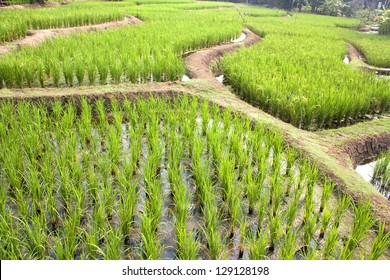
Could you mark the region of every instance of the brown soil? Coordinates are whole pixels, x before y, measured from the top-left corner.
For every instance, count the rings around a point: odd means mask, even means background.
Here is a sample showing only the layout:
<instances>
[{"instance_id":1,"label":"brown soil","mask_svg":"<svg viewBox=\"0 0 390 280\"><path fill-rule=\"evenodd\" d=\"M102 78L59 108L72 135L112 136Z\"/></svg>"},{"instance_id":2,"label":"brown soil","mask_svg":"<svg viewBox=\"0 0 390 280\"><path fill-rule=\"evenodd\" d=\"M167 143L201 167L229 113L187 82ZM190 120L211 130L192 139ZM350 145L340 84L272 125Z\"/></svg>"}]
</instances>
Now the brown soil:
<instances>
[{"instance_id":1,"label":"brown soil","mask_svg":"<svg viewBox=\"0 0 390 280\"><path fill-rule=\"evenodd\" d=\"M358 67L364 70L369 71L377 72L380 74L390 75L390 68L383 68L372 66L366 63L366 59L364 55L359 52L353 45L349 44L347 44L348 53L348 57L352 63L352 61L357 61L356 67Z\"/></svg>"},{"instance_id":2,"label":"brown soil","mask_svg":"<svg viewBox=\"0 0 390 280\"><path fill-rule=\"evenodd\" d=\"M64 28L53 29L35 30L29 30L27 33L27 37L0 46L0 54L3 54L11 52L15 49L19 49L24 46L35 46L40 44L49 39L57 36L61 36L76 32L85 32L102 30L114 28L129 25L139 24L143 21L133 16L126 16L124 20L120 21L103 23L94 25L76 27Z\"/></svg>"},{"instance_id":3,"label":"brown soil","mask_svg":"<svg viewBox=\"0 0 390 280\"><path fill-rule=\"evenodd\" d=\"M70 3L64 2L51 2L53 3L37 4L30 4L16 5L12 5L0 6L0 10L3 9L3 10L22 9L30 9L45 8L61 6L69 4Z\"/></svg>"},{"instance_id":4,"label":"brown soil","mask_svg":"<svg viewBox=\"0 0 390 280\"><path fill-rule=\"evenodd\" d=\"M212 47L207 49L201 50L188 56L185 61L187 69L187 75L191 78L199 79L203 79L208 81L215 87L219 88L224 86L214 78L214 76L210 70L210 65L211 61L218 58L224 54L224 53L231 52L238 48L242 46L246 47L254 44L260 41L262 37L260 37L248 29L246 27L243 32L247 35L245 40L239 43L234 43Z\"/></svg>"},{"instance_id":5,"label":"brown soil","mask_svg":"<svg viewBox=\"0 0 390 280\"><path fill-rule=\"evenodd\" d=\"M390 132L389 132L378 135L372 136L367 136L360 139L351 141L346 143L343 148L346 154L347 153L351 159L355 168L359 164L366 162L375 158L380 154L384 152L389 148L390 144Z\"/></svg>"}]
</instances>

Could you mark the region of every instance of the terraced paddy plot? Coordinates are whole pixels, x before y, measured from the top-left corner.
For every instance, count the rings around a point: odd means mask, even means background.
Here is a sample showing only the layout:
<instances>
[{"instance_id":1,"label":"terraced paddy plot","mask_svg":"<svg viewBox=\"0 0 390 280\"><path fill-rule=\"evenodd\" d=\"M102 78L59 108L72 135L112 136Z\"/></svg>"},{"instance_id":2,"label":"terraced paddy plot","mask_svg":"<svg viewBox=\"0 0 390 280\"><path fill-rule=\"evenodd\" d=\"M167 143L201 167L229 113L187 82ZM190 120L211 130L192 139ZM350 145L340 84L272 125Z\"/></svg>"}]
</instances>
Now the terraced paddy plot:
<instances>
[{"instance_id":1,"label":"terraced paddy plot","mask_svg":"<svg viewBox=\"0 0 390 280\"><path fill-rule=\"evenodd\" d=\"M390 112L390 80L376 78L374 73L366 73L343 63L343 59L347 53L346 43L343 39L346 31L335 26L357 24L353 20L325 17L321 18L310 15L296 14L291 17L265 18L253 17L248 20L248 27L265 38L257 45L226 56L222 60L222 68L226 79L236 90L240 96L275 116L298 127L306 129L316 129L347 125L363 119L369 114L380 114Z\"/></svg>"},{"instance_id":2,"label":"terraced paddy plot","mask_svg":"<svg viewBox=\"0 0 390 280\"><path fill-rule=\"evenodd\" d=\"M345 39L357 48L361 53L365 54L365 59L366 57L368 63L377 67L390 68L390 50L389 46L390 42L390 36L382 35L367 34L356 32L349 32L345 34Z\"/></svg>"},{"instance_id":3,"label":"terraced paddy plot","mask_svg":"<svg viewBox=\"0 0 390 280\"><path fill-rule=\"evenodd\" d=\"M242 31L242 24L237 19L234 11L220 13L216 11L183 11L179 13L171 8L155 10L147 8L135 7L132 14L145 19L145 23L137 26L132 26L86 34L74 34L67 37L53 39L35 48L26 47L17 53L11 53L3 57L0 63L0 87L12 88L17 87L33 87L87 85L128 82L135 83L157 82L179 80L185 72L182 57L184 53L205 47L226 42L239 37Z\"/></svg>"},{"instance_id":4,"label":"terraced paddy plot","mask_svg":"<svg viewBox=\"0 0 390 280\"><path fill-rule=\"evenodd\" d=\"M88 3L71 3L73 4L58 7L39 9L2 10L0 13L0 43L11 41L20 38L25 37L28 29L44 29L70 27L76 26L96 24L112 21L122 20L126 14L123 8L130 6L132 4L126 3L105 3L92 2Z\"/></svg>"},{"instance_id":5,"label":"terraced paddy plot","mask_svg":"<svg viewBox=\"0 0 390 280\"><path fill-rule=\"evenodd\" d=\"M285 146L280 135L226 110L222 112L219 107L187 96L164 99L151 96L147 99L96 101L92 106L85 99L76 104L57 101L50 105L23 101L18 103L4 102L0 105L0 171L0 259L302 259L376 259L387 253L390 234L384 234L384 226L380 222L378 230L372 228L378 223L370 213L370 204L362 202L356 207L347 196L334 196L334 184L321 176L313 165L299 157L295 151Z\"/></svg>"}]
</instances>

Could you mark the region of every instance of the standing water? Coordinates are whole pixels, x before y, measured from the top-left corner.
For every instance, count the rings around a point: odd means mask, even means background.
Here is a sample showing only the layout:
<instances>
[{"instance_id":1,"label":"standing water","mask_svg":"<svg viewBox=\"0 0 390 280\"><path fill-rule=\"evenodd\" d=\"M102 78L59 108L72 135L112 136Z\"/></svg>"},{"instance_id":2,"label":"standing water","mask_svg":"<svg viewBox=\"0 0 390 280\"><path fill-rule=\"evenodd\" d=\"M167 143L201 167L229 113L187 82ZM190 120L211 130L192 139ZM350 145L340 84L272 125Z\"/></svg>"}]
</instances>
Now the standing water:
<instances>
[{"instance_id":1,"label":"standing water","mask_svg":"<svg viewBox=\"0 0 390 280\"><path fill-rule=\"evenodd\" d=\"M374 171L376 163L376 161L373 161L366 164L360 165L357 166L355 170L364 179L368 182L369 182L382 194L388 199L390 200L390 191L389 191L383 186L382 185L380 181L376 179L374 179Z\"/></svg>"}]
</instances>

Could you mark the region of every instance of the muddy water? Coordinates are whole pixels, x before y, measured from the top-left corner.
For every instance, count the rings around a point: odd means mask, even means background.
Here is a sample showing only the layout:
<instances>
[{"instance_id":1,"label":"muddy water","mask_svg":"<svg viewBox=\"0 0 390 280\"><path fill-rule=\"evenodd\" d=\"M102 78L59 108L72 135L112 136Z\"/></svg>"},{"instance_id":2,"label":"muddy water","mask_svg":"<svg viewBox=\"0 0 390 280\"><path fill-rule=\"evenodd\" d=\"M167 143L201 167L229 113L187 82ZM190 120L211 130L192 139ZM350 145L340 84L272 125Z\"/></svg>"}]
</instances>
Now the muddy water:
<instances>
[{"instance_id":1,"label":"muddy water","mask_svg":"<svg viewBox=\"0 0 390 280\"><path fill-rule=\"evenodd\" d=\"M245 33L241 33L241 35L237 38L233 40L231 40L231 42L236 43L244 41L246 38L247 37Z\"/></svg>"},{"instance_id":2,"label":"muddy water","mask_svg":"<svg viewBox=\"0 0 390 280\"><path fill-rule=\"evenodd\" d=\"M221 76L216 77L216 80L220 82L222 85L224 80L224 75L219 75Z\"/></svg>"},{"instance_id":3,"label":"muddy water","mask_svg":"<svg viewBox=\"0 0 390 280\"><path fill-rule=\"evenodd\" d=\"M185 74L182 78L182 82L186 82L192 80L186 75Z\"/></svg>"},{"instance_id":4,"label":"muddy water","mask_svg":"<svg viewBox=\"0 0 390 280\"><path fill-rule=\"evenodd\" d=\"M387 198L390 199L390 192L384 189L381 185L379 181L373 179L375 165L377 161L373 161L362 165L358 165L355 170L362 177L368 182L369 182L381 193Z\"/></svg>"}]
</instances>

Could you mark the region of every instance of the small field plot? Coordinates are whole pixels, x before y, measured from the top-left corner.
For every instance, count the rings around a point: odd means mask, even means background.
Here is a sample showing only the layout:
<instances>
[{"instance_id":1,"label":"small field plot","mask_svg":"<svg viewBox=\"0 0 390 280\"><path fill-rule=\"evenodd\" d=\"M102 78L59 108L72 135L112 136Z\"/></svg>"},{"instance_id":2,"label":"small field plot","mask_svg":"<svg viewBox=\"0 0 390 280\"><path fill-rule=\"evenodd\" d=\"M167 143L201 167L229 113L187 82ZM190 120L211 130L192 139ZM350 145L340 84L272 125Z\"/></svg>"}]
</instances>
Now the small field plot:
<instances>
[{"instance_id":1,"label":"small field plot","mask_svg":"<svg viewBox=\"0 0 390 280\"><path fill-rule=\"evenodd\" d=\"M346 30L335 26L357 24L356 20L299 14L295 14L291 17L266 18L258 17L249 17L247 25L253 31L264 37L262 42L253 47L241 50L222 59L222 67L227 83L233 86L241 97L273 115L300 128L312 130L324 128L331 128L348 125L364 119L369 115L377 115L389 113L390 107L390 81L386 79L377 79L374 73L368 73L345 64L343 60L347 54L347 50L345 38Z\"/></svg>"},{"instance_id":2,"label":"small field plot","mask_svg":"<svg viewBox=\"0 0 390 280\"><path fill-rule=\"evenodd\" d=\"M31 87L51 87L91 85L112 83L117 84L124 82L133 83L142 83L181 80L185 72L182 57L185 53L218 44L228 42L232 39L239 37L242 31L242 24L236 17L236 11L180 11L174 8L162 7L158 8L147 5L128 9L128 13L146 21L142 24L95 32L73 34L65 37L58 37L48 41L36 47L27 47L16 53L11 53L2 57L0 64L0 87L14 88Z\"/></svg>"},{"instance_id":3,"label":"small field plot","mask_svg":"<svg viewBox=\"0 0 390 280\"><path fill-rule=\"evenodd\" d=\"M296 151L285 146L279 134L216 106L187 96L162 99L151 96L147 99L95 100L92 105L85 100L75 103L56 101L49 105L24 101L18 103L4 102L0 105L0 231L0 259L363 259L388 258L389 234L384 234L384 226L372 216L369 204L362 202L356 207L347 196L336 195L333 183L321 176L313 165L298 156Z\"/></svg>"}]
</instances>

